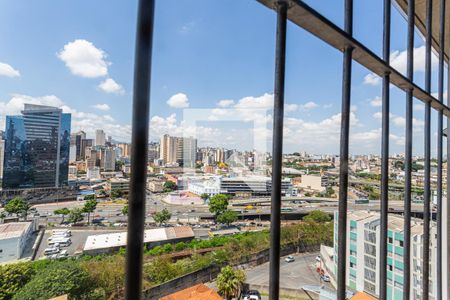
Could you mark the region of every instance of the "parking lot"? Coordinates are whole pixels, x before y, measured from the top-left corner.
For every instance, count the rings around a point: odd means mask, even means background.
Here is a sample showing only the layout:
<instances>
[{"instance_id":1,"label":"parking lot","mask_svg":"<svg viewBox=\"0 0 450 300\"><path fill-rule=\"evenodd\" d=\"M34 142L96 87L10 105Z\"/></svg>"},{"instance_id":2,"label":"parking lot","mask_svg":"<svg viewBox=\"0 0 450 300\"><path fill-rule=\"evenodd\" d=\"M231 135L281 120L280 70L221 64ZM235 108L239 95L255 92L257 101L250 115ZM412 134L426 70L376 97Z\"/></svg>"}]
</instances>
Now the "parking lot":
<instances>
[{"instance_id":1,"label":"parking lot","mask_svg":"<svg viewBox=\"0 0 450 300\"><path fill-rule=\"evenodd\" d=\"M124 231L122 230L89 230L73 228L67 228L72 232L71 240L72 244L68 247L60 247L68 251L69 256L81 254L86 240L89 235L102 234L120 231ZM39 259L45 257L44 250L49 247L47 239L51 236L53 228L50 228L45 231L45 233L37 252L36 259Z\"/></svg>"}]
</instances>

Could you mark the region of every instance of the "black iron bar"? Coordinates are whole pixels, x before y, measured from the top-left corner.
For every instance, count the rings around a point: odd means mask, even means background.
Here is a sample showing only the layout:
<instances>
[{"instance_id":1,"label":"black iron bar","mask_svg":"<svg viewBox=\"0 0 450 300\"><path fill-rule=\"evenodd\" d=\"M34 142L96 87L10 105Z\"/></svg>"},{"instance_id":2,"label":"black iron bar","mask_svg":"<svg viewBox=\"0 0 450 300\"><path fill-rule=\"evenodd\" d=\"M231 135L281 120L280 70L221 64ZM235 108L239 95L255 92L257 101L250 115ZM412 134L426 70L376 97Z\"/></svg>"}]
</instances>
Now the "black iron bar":
<instances>
[{"instance_id":1,"label":"black iron bar","mask_svg":"<svg viewBox=\"0 0 450 300\"><path fill-rule=\"evenodd\" d=\"M348 171L349 149L350 114L351 102L351 82L352 60L352 55L353 47L349 45L344 48L343 59L342 99L341 114L340 152L339 189L338 227L338 253L337 288L338 300L346 300L346 294L347 242L347 215ZM345 32L351 36L353 31L353 0L345 0Z\"/></svg>"},{"instance_id":2,"label":"black iron bar","mask_svg":"<svg viewBox=\"0 0 450 300\"><path fill-rule=\"evenodd\" d=\"M430 154L431 142L430 138L431 132L431 125L430 121L431 117L431 106L428 101L425 105L425 122L424 145L424 208L423 231L423 242L422 265L422 299L425 300L429 299L429 275L430 253L429 249L430 245L430 199L431 195L430 180ZM432 0L427 0L426 5L426 28L427 32L425 45L426 49L425 56L425 90L427 93L431 93L431 51L432 29Z\"/></svg>"},{"instance_id":3,"label":"black iron bar","mask_svg":"<svg viewBox=\"0 0 450 300\"><path fill-rule=\"evenodd\" d=\"M284 95L285 73L286 45L287 12L288 8L288 2L283 0L277 2L277 21L276 42L275 65L274 102L273 133L272 158L272 180L271 203L271 235L270 258L269 296L271 300L279 300L280 262L280 224L282 164L283 127L284 109Z\"/></svg>"},{"instance_id":4,"label":"black iron bar","mask_svg":"<svg viewBox=\"0 0 450 300\"><path fill-rule=\"evenodd\" d=\"M404 164L405 176L404 216L404 247L403 264L404 268L403 273L403 300L410 300L411 262L411 183L412 161L412 148L413 102L413 89L406 89L406 109L405 148L405 160ZM407 78L413 83L414 65L414 29L415 7L415 0L408 0L408 7L407 54Z\"/></svg>"},{"instance_id":5,"label":"black iron bar","mask_svg":"<svg viewBox=\"0 0 450 300\"><path fill-rule=\"evenodd\" d=\"M147 167L148 140L149 124L150 92L151 62L154 15L154 0L140 0L138 6L138 11L135 52L132 128L131 169L128 221L126 263L126 272L125 299L130 300L142 299L142 276L143 254L143 239L144 233L145 211Z\"/></svg>"},{"instance_id":6,"label":"black iron bar","mask_svg":"<svg viewBox=\"0 0 450 300\"><path fill-rule=\"evenodd\" d=\"M424 103L430 101L433 108L437 110L442 109L445 116L450 116L450 108L446 105L440 102L432 95L426 92L418 85L410 81L396 69L388 65L372 51L315 10L306 4L306 1L296 0L290 0L290 5L288 19L292 22L325 42L336 49L342 51L348 46L353 46L352 59L366 68L381 77L388 71L390 72L390 80L392 84L405 91L409 89L413 89L413 96ZM268 7L272 7L274 0L257 0Z\"/></svg>"},{"instance_id":7,"label":"black iron bar","mask_svg":"<svg viewBox=\"0 0 450 300\"><path fill-rule=\"evenodd\" d=\"M450 122L450 118L446 117L446 122L447 126L446 131L446 147L447 145L446 154L446 179L446 207L445 214L442 220L446 220L446 227L442 229L447 235L446 243L442 249L447 257L447 263L445 267L446 276L446 280L447 280L444 284L444 288L446 289L447 299L450 292L450 259L448 259L448 255L450 252L450 238L448 238L448 234L450 231L450 222L448 218L449 211L450 207L450 139L449 134ZM447 91L450 91L450 66L447 69ZM447 93L447 105L450 105L450 93ZM448 60L448 67L450 63Z\"/></svg>"},{"instance_id":8,"label":"black iron bar","mask_svg":"<svg viewBox=\"0 0 450 300\"><path fill-rule=\"evenodd\" d=\"M388 220L388 198L389 162L389 125L390 97L389 89L390 81L390 75L388 72L383 75L382 92L382 131L381 154L381 186L380 221L380 256L379 265L380 269L379 278L379 299L383 300L387 299L387 242ZM389 65L390 53L391 2L391 0L384 0L383 49L383 60Z\"/></svg>"},{"instance_id":9,"label":"black iron bar","mask_svg":"<svg viewBox=\"0 0 450 300\"><path fill-rule=\"evenodd\" d=\"M436 288L437 286L436 297L437 300L442 300L442 270L443 272L442 263L442 190L443 187L442 182L442 166L443 162L442 158L443 152L443 115L442 110L438 110L437 143L437 215L436 219L437 227L437 259L436 270L437 274L436 279ZM439 43L439 56L438 79L438 100L443 103L444 79L444 53L445 31L445 18L446 0L440 0Z\"/></svg>"}]
</instances>

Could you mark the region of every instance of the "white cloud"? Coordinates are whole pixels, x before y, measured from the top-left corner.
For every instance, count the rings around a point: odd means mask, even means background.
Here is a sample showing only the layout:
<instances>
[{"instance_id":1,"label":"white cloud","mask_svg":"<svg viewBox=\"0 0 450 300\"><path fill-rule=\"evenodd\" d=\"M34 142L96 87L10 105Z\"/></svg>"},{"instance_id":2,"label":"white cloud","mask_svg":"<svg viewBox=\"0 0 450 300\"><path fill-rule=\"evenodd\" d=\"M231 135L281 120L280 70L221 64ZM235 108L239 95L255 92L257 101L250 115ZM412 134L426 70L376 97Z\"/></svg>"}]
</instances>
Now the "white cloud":
<instances>
[{"instance_id":1,"label":"white cloud","mask_svg":"<svg viewBox=\"0 0 450 300\"><path fill-rule=\"evenodd\" d=\"M364 84L376 86L380 84L381 80L381 78L375 74L373 73L369 73L371 74L367 74L364 78L363 84L364 82Z\"/></svg>"},{"instance_id":2,"label":"white cloud","mask_svg":"<svg viewBox=\"0 0 450 300\"><path fill-rule=\"evenodd\" d=\"M71 131L74 132L81 130L85 131L89 137L95 137L95 129L102 128L111 136L118 140L129 141L131 136L131 126L118 124L110 115L100 115L89 112L81 112L66 105L61 99L54 95L50 95L35 97L27 95L13 94L10 100L6 102L0 102L0 128L5 128L5 115L18 115L23 109L25 103L58 107L62 109L64 113L71 113L72 116Z\"/></svg>"},{"instance_id":3,"label":"white cloud","mask_svg":"<svg viewBox=\"0 0 450 300\"><path fill-rule=\"evenodd\" d=\"M395 126L400 127L405 127L406 125L406 120L404 117L396 115L392 113L390 113L390 120ZM413 126L416 127L420 127L424 125L424 121L416 118L413 118ZM377 112L372 115L375 119L381 120L382 116L382 114L381 112Z\"/></svg>"},{"instance_id":4,"label":"white cloud","mask_svg":"<svg viewBox=\"0 0 450 300\"><path fill-rule=\"evenodd\" d=\"M300 105L300 109L306 111L312 110L313 109L319 106L317 105L319 104L314 103L316 102L310 101L304 104Z\"/></svg>"},{"instance_id":5,"label":"white cloud","mask_svg":"<svg viewBox=\"0 0 450 300\"><path fill-rule=\"evenodd\" d=\"M407 69L407 50L401 51L395 50L397 51L392 52L390 58L390 65L399 72L405 76ZM425 46L421 46L414 49L413 55L414 65L414 72L425 72L425 53L426 49ZM381 82L381 78L372 72L371 74L367 74L364 78L364 84L377 85ZM432 67L436 67L438 63L438 59L436 55L432 53L431 62L432 60Z\"/></svg>"},{"instance_id":6,"label":"white cloud","mask_svg":"<svg viewBox=\"0 0 450 300\"><path fill-rule=\"evenodd\" d=\"M418 111L424 111L425 107L424 103L417 103L413 105L413 110Z\"/></svg>"},{"instance_id":7,"label":"white cloud","mask_svg":"<svg viewBox=\"0 0 450 300\"><path fill-rule=\"evenodd\" d=\"M124 94L124 90L123 87L114 80L112 78L108 78L106 79L98 85L98 88L104 92L107 93L120 94Z\"/></svg>"},{"instance_id":8,"label":"white cloud","mask_svg":"<svg viewBox=\"0 0 450 300\"><path fill-rule=\"evenodd\" d=\"M333 107L333 104L331 103L329 104L327 104L323 105L323 108L327 109Z\"/></svg>"},{"instance_id":9,"label":"white cloud","mask_svg":"<svg viewBox=\"0 0 450 300\"><path fill-rule=\"evenodd\" d=\"M186 94L182 93L178 93L172 96L167 100L167 104L171 107L178 108L185 108L189 107L189 100Z\"/></svg>"},{"instance_id":10,"label":"white cloud","mask_svg":"<svg viewBox=\"0 0 450 300\"><path fill-rule=\"evenodd\" d=\"M224 99L226 100L220 100L217 104L217 106L222 107L228 107L234 104L235 103L234 100Z\"/></svg>"},{"instance_id":11,"label":"white cloud","mask_svg":"<svg viewBox=\"0 0 450 300\"><path fill-rule=\"evenodd\" d=\"M4 63L0 62L0 76L13 77L18 77L20 76L20 72L12 67L12 66L6 63Z\"/></svg>"},{"instance_id":12,"label":"white cloud","mask_svg":"<svg viewBox=\"0 0 450 300\"><path fill-rule=\"evenodd\" d=\"M83 77L92 78L102 77L108 75L108 67L110 64L106 59L107 55L103 50L94 46L93 43L83 39L78 39L74 41L67 43L61 51L57 55L65 64L73 74Z\"/></svg>"},{"instance_id":13,"label":"white cloud","mask_svg":"<svg viewBox=\"0 0 450 300\"><path fill-rule=\"evenodd\" d=\"M97 104L93 106L95 108L99 110L105 111L109 111L110 110L110 106L107 104Z\"/></svg>"},{"instance_id":14,"label":"white cloud","mask_svg":"<svg viewBox=\"0 0 450 300\"><path fill-rule=\"evenodd\" d=\"M370 102L371 106L375 107L379 107L382 106L382 100L381 98L377 96L378 97L373 98L375 99L370 100Z\"/></svg>"}]
</instances>

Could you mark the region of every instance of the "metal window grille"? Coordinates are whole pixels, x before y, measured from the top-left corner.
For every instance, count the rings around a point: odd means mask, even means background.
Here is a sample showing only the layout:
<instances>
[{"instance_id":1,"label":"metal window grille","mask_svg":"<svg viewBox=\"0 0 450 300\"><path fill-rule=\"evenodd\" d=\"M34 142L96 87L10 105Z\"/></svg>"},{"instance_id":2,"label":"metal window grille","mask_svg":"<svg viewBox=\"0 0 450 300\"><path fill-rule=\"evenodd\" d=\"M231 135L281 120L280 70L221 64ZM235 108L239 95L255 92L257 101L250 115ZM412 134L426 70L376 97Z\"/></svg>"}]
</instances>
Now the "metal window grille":
<instances>
[{"instance_id":1,"label":"metal window grille","mask_svg":"<svg viewBox=\"0 0 450 300\"><path fill-rule=\"evenodd\" d=\"M408 24L407 39L407 73L405 77L389 65L390 44L391 0L384 0L383 37L383 58L379 57L352 36L353 22L353 0L345 0L344 29L340 28L301 0L257 0L262 4L277 12L277 22L275 58L275 86L273 133L272 194L270 266L270 299L279 299L280 214L281 190L282 140L284 100L284 87L286 51L286 24L288 20L321 39L338 50L343 52L340 157L340 178L338 240L338 263L337 272L339 300L346 300L347 202L349 145L349 130L351 95L351 78L352 62L356 61L382 78L382 126L381 149L382 156L381 189L381 228L379 288L379 299L386 299L387 267L387 235L388 213L389 138L390 84L395 85L406 92L405 172L404 223L404 253L403 284L398 285L403 288L404 299L410 299L418 295L410 293L411 213L412 129L412 103L415 98L425 103L425 169L424 232L422 250L423 264L417 267L422 270L422 278L413 277L422 284L421 299L428 299L429 286L430 202L430 180L431 108L438 112L437 152L438 156L437 207L437 273L448 272L448 266L442 266L442 214L443 116L447 116L447 126L450 126L450 97L444 105L445 16L446 6L445 0L439 0L439 15L433 16L433 0L426 0L426 14L424 22L418 24L415 8L415 2L420 0L397 0L397 4L404 9ZM127 251L126 299L141 299L141 294L143 237L144 221L146 165L148 138L149 102L151 58L154 10L154 0L140 0L139 5L136 37L132 134L131 176L130 187L129 216ZM425 90L413 83L413 65L414 31L417 26L426 37L426 51ZM436 48L439 56L438 75L438 100L431 93L431 46ZM439 18L438 39L433 39L432 32L433 17ZM437 299L442 299L443 282L441 276L437 276ZM450 189L449 184L450 176L447 177L447 204L449 200ZM449 157L450 142L447 138L447 158ZM447 160L447 175L449 175L449 160Z\"/></svg>"}]
</instances>

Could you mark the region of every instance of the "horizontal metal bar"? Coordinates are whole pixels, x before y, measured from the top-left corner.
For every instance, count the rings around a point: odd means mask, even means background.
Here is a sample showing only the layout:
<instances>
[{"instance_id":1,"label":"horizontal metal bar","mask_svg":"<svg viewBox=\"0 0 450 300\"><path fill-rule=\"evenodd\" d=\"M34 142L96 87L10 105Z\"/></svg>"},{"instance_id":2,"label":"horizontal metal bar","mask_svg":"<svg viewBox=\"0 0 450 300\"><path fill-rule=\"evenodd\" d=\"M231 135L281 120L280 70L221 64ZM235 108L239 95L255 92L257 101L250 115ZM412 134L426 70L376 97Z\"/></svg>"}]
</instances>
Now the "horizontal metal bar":
<instances>
[{"instance_id":1,"label":"horizontal metal bar","mask_svg":"<svg viewBox=\"0 0 450 300\"><path fill-rule=\"evenodd\" d=\"M395 69L386 64L381 58L332 22L302 1L298 0L291 0L287 19L342 52L349 46L353 48L353 59L374 73L381 77L386 73L390 73L390 82L404 91L413 90L413 96L424 103L430 102L431 107L437 110L442 110L445 116L450 117L450 108L437 100L437 99L415 84ZM275 9L276 0L256 0L271 9Z\"/></svg>"}]
</instances>

